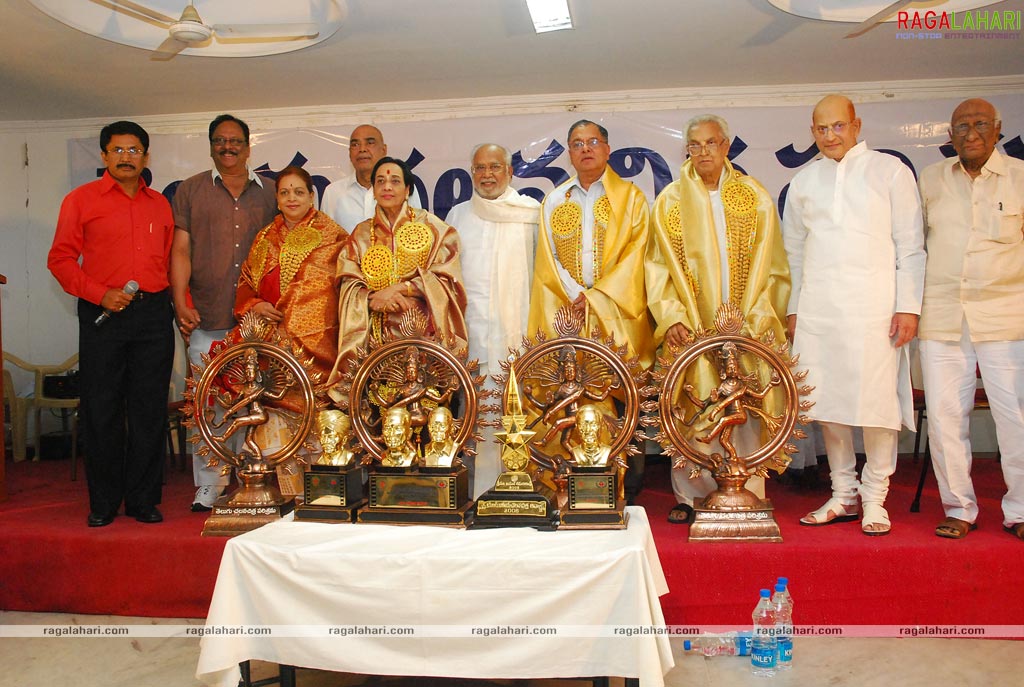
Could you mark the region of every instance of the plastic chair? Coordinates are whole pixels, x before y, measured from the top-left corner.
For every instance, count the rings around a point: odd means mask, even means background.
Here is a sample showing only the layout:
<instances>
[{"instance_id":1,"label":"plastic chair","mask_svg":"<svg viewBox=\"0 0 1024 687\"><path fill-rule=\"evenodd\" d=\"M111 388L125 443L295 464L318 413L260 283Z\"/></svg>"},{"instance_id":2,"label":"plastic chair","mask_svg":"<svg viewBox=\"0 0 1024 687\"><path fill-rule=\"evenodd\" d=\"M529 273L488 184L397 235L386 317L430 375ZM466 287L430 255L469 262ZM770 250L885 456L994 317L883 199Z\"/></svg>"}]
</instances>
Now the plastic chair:
<instances>
[{"instance_id":1,"label":"plastic chair","mask_svg":"<svg viewBox=\"0 0 1024 687\"><path fill-rule=\"evenodd\" d=\"M5 351L3 359L35 375L34 396L30 399L25 399L34 410L35 425L34 430L34 444L36 452L33 460L39 460L41 444L41 413L44 408L59 409L66 420L68 412L71 417L71 480L77 480L77 439L79 398L57 398L46 396L44 392L44 380L46 376L64 374L78 364L79 355L76 353L59 365L38 365L27 362Z\"/></svg>"},{"instance_id":2,"label":"plastic chair","mask_svg":"<svg viewBox=\"0 0 1024 687\"><path fill-rule=\"evenodd\" d=\"M26 460L27 424L27 412L31 399L27 397L18 397L16 391L12 377L8 369L3 369L4 402L8 409L7 416L12 426L12 453L14 462L20 462Z\"/></svg>"}]
</instances>

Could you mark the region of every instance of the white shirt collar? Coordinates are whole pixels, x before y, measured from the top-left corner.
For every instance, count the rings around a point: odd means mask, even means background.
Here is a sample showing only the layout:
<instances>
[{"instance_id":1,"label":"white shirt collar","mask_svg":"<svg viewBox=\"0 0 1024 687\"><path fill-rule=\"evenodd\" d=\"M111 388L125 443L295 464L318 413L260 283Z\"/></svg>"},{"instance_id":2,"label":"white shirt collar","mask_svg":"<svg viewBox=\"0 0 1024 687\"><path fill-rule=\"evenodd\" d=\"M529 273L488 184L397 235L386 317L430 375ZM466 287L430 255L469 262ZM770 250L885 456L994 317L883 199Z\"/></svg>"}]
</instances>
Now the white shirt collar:
<instances>
[{"instance_id":1,"label":"white shirt collar","mask_svg":"<svg viewBox=\"0 0 1024 687\"><path fill-rule=\"evenodd\" d=\"M261 177L257 174L246 164L246 169L249 181L255 181L263 189L263 182ZM212 182L215 183L218 178L223 178L216 165L212 165Z\"/></svg>"}]
</instances>

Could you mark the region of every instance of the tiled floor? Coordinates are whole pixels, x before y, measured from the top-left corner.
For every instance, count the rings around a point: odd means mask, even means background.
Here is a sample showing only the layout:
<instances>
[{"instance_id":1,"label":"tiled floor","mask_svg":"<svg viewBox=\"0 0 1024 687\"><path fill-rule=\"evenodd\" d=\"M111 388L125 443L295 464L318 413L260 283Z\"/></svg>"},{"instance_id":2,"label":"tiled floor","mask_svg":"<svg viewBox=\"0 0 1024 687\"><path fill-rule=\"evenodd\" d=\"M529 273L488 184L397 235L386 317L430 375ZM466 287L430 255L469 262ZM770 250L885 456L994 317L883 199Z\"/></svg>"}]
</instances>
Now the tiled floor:
<instances>
[{"instance_id":1,"label":"tiled floor","mask_svg":"<svg viewBox=\"0 0 1024 687\"><path fill-rule=\"evenodd\" d=\"M852 687L902 687L955 685L959 687L996 687L1019 684L1024 642L1002 640L930 639L797 638L793 671L770 679L751 676L748 661L739 657L706 658L682 653L682 641L673 640L676 666L666 677L667 687L735 687L753 685ZM11 637L16 631L0 629L0 683L0 687L50 687L57 684L78 687L199 687L194 675L199 653L198 638L33 638ZM524 687L574 686L588 684L581 681L481 681L352 676L302 670L298 671L298 687L396 687L428 685L432 687L490 687L494 685ZM1 611L0 625L139 624L203 624L201 620L135 618L11 612ZM254 663L254 679L271 675L273 666Z\"/></svg>"}]
</instances>

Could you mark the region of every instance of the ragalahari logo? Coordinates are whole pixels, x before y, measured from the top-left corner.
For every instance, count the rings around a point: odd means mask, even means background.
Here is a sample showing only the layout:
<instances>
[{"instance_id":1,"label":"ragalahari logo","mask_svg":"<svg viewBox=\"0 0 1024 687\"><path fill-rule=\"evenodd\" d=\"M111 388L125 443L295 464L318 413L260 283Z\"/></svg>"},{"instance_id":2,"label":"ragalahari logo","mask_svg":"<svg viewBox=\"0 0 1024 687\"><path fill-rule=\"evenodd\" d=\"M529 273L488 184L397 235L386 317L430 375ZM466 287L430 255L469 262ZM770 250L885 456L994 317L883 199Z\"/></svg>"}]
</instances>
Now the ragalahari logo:
<instances>
[{"instance_id":1,"label":"ragalahari logo","mask_svg":"<svg viewBox=\"0 0 1024 687\"><path fill-rule=\"evenodd\" d=\"M897 39L911 40L918 39L1020 39L1022 11L999 11L975 10L962 12L950 11L937 12L930 10L924 11L917 10L910 12L901 10L897 14Z\"/></svg>"}]
</instances>

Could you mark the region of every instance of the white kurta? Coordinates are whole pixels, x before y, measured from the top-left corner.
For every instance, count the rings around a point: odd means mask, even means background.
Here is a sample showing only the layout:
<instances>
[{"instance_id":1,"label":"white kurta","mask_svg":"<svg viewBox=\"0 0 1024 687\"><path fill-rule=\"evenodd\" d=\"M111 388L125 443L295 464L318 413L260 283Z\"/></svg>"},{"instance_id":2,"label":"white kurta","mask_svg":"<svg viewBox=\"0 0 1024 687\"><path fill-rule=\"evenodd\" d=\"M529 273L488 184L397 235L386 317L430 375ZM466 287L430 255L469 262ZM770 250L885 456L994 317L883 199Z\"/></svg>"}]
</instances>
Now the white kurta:
<instances>
[{"instance_id":1,"label":"white kurta","mask_svg":"<svg viewBox=\"0 0 1024 687\"><path fill-rule=\"evenodd\" d=\"M822 157L796 175L789 188L783 220L783 234L792 276L792 290L788 313L798 315L793 351L800 356L801 367L810 370L807 383L816 388L807 398L815 403L807 414L813 419L850 425L899 429L901 424L914 429L908 347L895 348L888 334L894 313L921 313L925 259L920 201L912 172L896 157L868 149L863 141L847 152L839 163Z\"/></svg>"},{"instance_id":2,"label":"white kurta","mask_svg":"<svg viewBox=\"0 0 1024 687\"><path fill-rule=\"evenodd\" d=\"M350 233L361 222L374 216L376 204L372 189L362 187L354 176L333 182L325 189L320 209ZM422 208L422 202L415 187L413 187L408 201L411 207Z\"/></svg>"},{"instance_id":3,"label":"white kurta","mask_svg":"<svg viewBox=\"0 0 1024 687\"><path fill-rule=\"evenodd\" d=\"M479 360L481 374L487 375L486 389L498 388L489 376L501 373L500 362L507 357L509 348L518 349L527 330L530 292L540 209L537 201L509 187L497 200L487 200L474 193L472 199L453 207L445 220L459 233L464 283L467 295L466 321L468 332L470 358ZM473 493L474 499L491 487L501 470L498 447L493 440L493 430L484 431L485 442L479 446L474 468Z\"/></svg>"}]
</instances>

